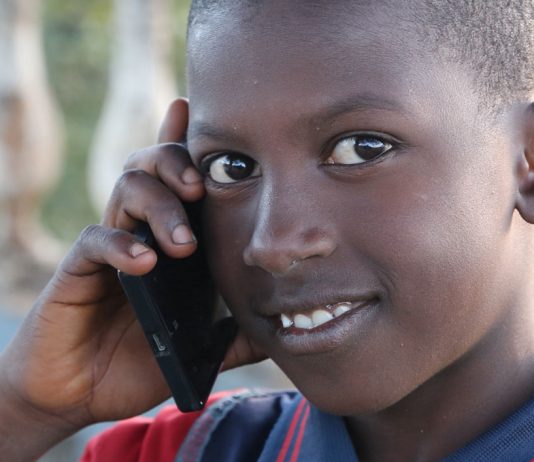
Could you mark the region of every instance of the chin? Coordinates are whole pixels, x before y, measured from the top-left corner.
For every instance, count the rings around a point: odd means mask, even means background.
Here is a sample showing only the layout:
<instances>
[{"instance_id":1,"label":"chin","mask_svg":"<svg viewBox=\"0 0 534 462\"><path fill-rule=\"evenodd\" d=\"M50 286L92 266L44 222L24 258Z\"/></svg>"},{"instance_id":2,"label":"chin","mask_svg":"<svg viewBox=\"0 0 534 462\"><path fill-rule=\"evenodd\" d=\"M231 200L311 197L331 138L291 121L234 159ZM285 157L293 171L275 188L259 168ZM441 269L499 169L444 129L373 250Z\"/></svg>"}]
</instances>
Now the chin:
<instances>
[{"instance_id":1,"label":"chin","mask_svg":"<svg viewBox=\"0 0 534 462\"><path fill-rule=\"evenodd\" d=\"M406 395L403 393L393 393L392 390L367 390L355 387L348 392L345 392L335 388L331 388L328 390L308 390L299 388L299 391L314 405L322 411L333 415L344 416L370 415L382 412L393 406L403 399Z\"/></svg>"},{"instance_id":2,"label":"chin","mask_svg":"<svg viewBox=\"0 0 534 462\"><path fill-rule=\"evenodd\" d=\"M298 371L292 370L284 370L298 389L311 403L324 412L341 416L350 416L376 414L394 406L413 392L425 379L418 380L417 374L401 374L394 371L387 372L383 369L376 368L371 372L367 373L343 371L331 363L331 367L324 369L316 367L309 372L300 367Z\"/></svg>"}]
</instances>

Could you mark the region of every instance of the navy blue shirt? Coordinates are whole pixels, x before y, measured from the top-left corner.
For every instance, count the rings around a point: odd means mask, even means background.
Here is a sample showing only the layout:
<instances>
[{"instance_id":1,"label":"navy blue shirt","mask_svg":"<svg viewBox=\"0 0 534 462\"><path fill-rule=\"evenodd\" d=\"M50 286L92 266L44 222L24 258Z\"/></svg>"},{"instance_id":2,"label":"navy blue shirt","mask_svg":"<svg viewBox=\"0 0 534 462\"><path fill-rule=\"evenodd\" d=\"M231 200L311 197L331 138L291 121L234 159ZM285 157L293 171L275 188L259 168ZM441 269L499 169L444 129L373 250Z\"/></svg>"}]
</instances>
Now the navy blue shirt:
<instances>
[{"instance_id":1,"label":"navy blue shirt","mask_svg":"<svg viewBox=\"0 0 534 462\"><path fill-rule=\"evenodd\" d=\"M265 393L246 392L223 399L205 411L192 427L176 458L176 462L213 462L217 461L248 462L252 461L267 462L311 462L338 461L357 462L358 458L342 417L324 413L311 404L297 391ZM462 449L445 458L445 462L534 462L534 399L502 422L482 435Z\"/></svg>"}]
</instances>

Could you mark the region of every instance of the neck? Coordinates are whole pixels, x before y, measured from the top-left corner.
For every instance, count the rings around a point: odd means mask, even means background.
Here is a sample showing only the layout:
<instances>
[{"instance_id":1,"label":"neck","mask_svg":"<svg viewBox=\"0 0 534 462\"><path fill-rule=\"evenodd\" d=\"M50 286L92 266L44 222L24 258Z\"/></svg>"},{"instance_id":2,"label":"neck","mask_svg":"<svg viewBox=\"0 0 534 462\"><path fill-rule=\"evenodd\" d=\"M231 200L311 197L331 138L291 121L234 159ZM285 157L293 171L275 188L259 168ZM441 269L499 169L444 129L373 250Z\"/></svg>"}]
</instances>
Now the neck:
<instances>
[{"instance_id":1,"label":"neck","mask_svg":"<svg viewBox=\"0 0 534 462\"><path fill-rule=\"evenodd\" d=\"M517 316L501 320L470 352L391 407L374 414L347 418L347 426L362 461L396 461L430 461L439 460L457 450L502 420L534 395L534 321L531 316Z\"/></svg>"}]
</instances>

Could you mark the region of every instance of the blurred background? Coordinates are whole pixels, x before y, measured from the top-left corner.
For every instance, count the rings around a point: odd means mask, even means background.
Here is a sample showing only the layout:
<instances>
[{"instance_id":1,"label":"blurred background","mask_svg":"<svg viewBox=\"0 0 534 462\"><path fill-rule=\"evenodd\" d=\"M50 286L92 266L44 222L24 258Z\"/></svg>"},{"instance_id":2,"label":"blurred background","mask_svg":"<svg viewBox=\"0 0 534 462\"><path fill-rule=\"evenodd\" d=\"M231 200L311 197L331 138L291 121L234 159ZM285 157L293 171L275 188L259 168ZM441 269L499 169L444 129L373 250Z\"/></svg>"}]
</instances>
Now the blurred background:
<instances>
[{"instance_id":1,"label":"blurred background","mask_svg":"<svg viewBox=\"0 0 534 462\"><path fill-rule=\"evenodd\" d=\"M129 153L155 143L157 131L167 106L176 96L185 94L184 64L186 24L190 0L93 0L89 2L74 2L67 0L0 0L0 176L0 348L4 348L69 246L86 225L99 222L103 207ZM237 388L243 386L285 388L292 385L270 361L220 375L215 389ZM41 458L41 462L76 461L88 438L109 424L101 424L82 431Z\"/></svg>"}]
</instances>

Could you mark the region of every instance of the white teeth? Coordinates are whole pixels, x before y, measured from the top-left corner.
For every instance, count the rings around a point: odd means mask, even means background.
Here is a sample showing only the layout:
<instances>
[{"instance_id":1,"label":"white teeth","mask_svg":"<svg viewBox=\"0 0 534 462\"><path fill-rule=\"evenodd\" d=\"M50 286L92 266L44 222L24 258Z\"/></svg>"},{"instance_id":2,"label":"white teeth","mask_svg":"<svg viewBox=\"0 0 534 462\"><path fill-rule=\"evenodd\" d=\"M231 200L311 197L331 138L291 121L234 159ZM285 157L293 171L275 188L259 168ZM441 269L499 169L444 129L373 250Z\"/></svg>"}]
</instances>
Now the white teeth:
<instances>
[{"instance_id":1,"label":"white teeth","mask_svg":"<svg viewBox=\"0 0 534 462\"><path fill-rule=\"evenodd\" d=\"M284 328L287 328L293 325L293 321L286 315L285 314L281 314L281 321Z\"/></svg>"},{"instance_id":2,"label":"white teeth","mask_svg":"<svg viewBox=\"0 0 534 462\"><path fill-rule=\"evenodd\" d=\"M351 307L349 304L341 304L337 306L334 311L334 315L337 317L349 311L350 311Z\"/></svg>"},{"instance_id":3,"label":"white teeth","mask_svg":"<svg viewBox=\"0 0 534 462\"><path fill-rule=\"evenodd\" d=\"M303 314L298 314L294 316L294 324L296 328L307 329L309 329L313 328L313 323L311 319L307 316Z\"/></svg>"},{"instance_id":4,"label":"white teeth","mask_svg":"<svg viewBox=\"0 0 534 462\"><path fill-rule=\"evenodd\" d=\"M326 305L326 309L317 309L312 312L310 316L300 313L293 316L282 313L280 317L283 328L288 328L293 326L300 329L312 329L328 322L346 313L352 309L352 304L349 302L343 302L338 304Z\"/></svg>"},{"instance_id":5,"label":"white teeth","mask_svg":"<svg viewBox=\"0 0 534 462\"><path fill-rule=\"evenodd\" d=\"M317 310L315 310L312 314L312 319L314 327L320 326L321 325L333 319L334 317L331 313L325 310L321 309Z\"/></svg>"}]
</instances>

